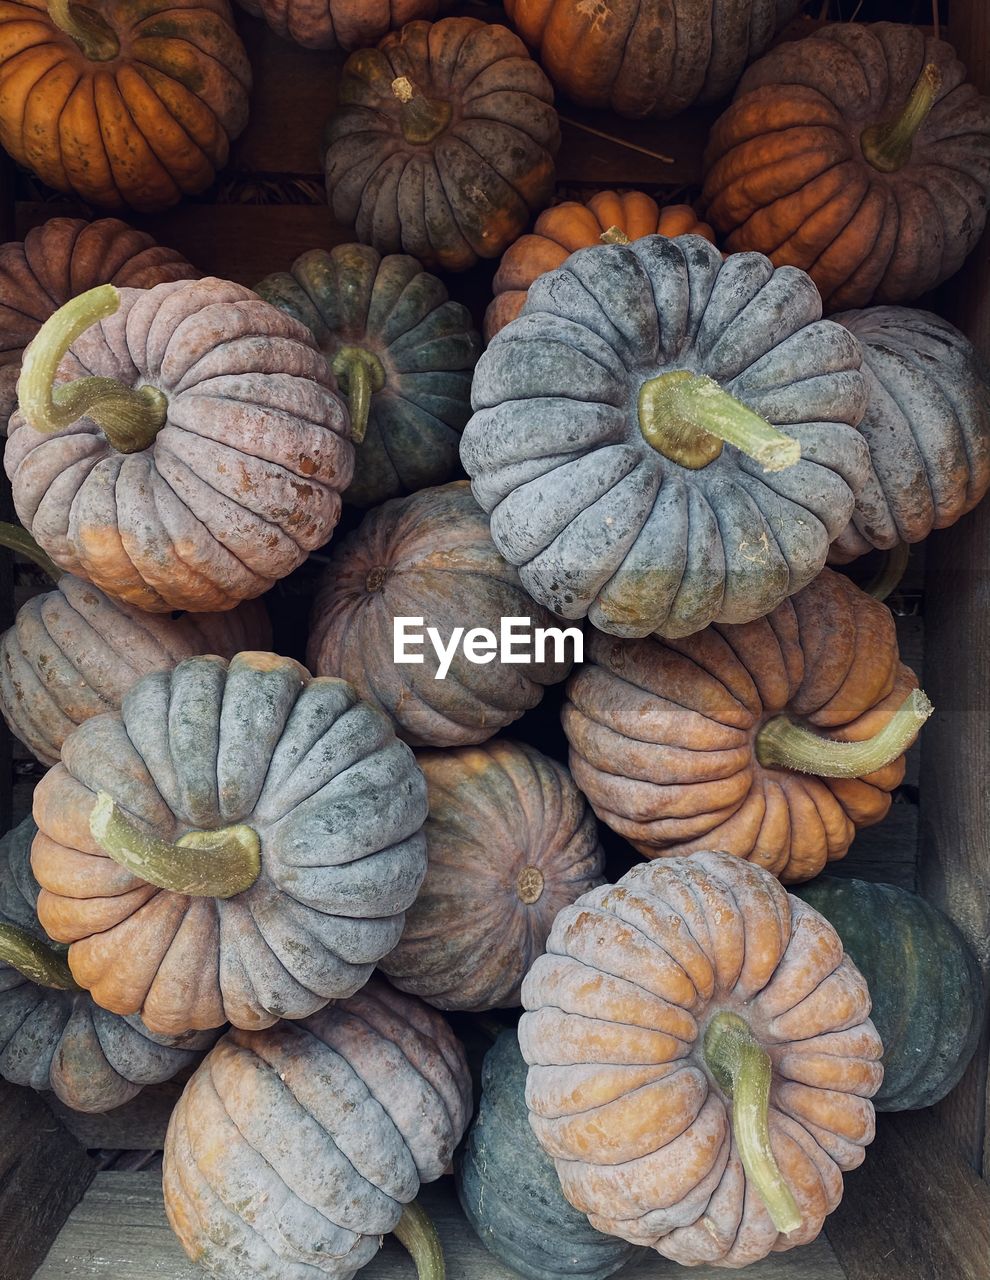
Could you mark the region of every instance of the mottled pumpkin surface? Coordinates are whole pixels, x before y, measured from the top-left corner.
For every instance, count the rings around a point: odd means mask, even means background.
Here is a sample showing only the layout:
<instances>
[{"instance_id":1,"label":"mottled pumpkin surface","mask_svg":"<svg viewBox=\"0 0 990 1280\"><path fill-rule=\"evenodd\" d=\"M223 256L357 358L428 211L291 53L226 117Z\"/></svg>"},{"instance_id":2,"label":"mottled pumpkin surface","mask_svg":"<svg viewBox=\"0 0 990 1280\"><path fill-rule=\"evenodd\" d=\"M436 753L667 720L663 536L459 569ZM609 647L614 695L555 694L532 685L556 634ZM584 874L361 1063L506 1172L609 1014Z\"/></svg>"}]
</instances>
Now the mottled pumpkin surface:
<instances>
[{"instance_id":1,"label":"mottled pumpkin surface","mask_svg":"<svg viewBox=\"0 0 990 1280\"><path fill-rule=\"evenodd\" d=\"M866 445L856 428L867 402L859 347L843 327L821 320L821 300L809 276L755 254L722 255L701 236L648 236L628 246L606 245L581 250L532 285L522 314L498 333L478 363L472 390L473 415L462 436L461 457L479 504L491 515L492 539L536 600L569 619L586 615L597 628L619 635L690 635L714 621L740 623L762 616L812 579L824 565L830 541L846 527L869 466ZM641 425L640 396L644 388L673 372L703 375L800 445L801 460L773 473L729 444L708 464L692 469L651 445Z\"/></svg>"},{"instance_id":2,"label":"mottled pumpkin surface","mask_svg":"<svg viewBox=\"0 0 990 1280\"><path fill-rule=\"evenodd\" d=\"M178 253L156 243L147 233L130 228L118 219L108 218L89 223L81 219L56 217L29 231L23 242L0 244L0 430L4 431L16 404L16 386L23 350L45 322L68 299L106 282L120 287L149 288L162 282L196 278L200 273Z\"/></svg>"},{"instance_id":3,"label":"mottled pumpkin surface","mask_svg":"<svg viewBox=\"0 0 990 1280\"><path fill-rule=\"evenodd\" d=\"M519 575L498 553L489 534L488 521L472 497L467 482L455 482L377 507L334 551L314 603L308 650L308 664L317 673L341 676L394 720L399 734L414 745L455 746L485 741L539 703L545 686L562 681L571 670L572 643L559 661L552 641L546 645L543 661L504 663L497 657L486 663L469 662L459 645L445 678L438 679L439 660L428 638L410 652L423 654L421 664L398 664L393 659L396 618L424 618L422 628L434 627L446 647L455 629L487 628L498 635L502 617L529 618L532 625L517 632L515 643L522 651L535 654L534 629L560 625L550 612L534 604L520 584Z\"/></svg>"},{"instance_id":4,"label":"mottled pumpkin surface","mask_svg":"<svg viewBox=\"0 0 990 1280\"><path fill-rule=\"evenodd\" d=\"M165 208L209 186L228 159L229 144L246 127L251 70L226 0L112 0L65 6L82 21L90 34L81 42L55 24L45 0L1 0L0 5L0 143L9 154L53 188L105 209L129 206L144 213Z\"/></svg>"},{"instance_id":5,"label":"mottled pumpkin surface","mask_svg":"<svg viewBox=\"0 0 990 1280\"><path fill-rule=\"evenodd\" d=\"M389 31L416 19L435 19L444 6L445 0L237 0L245 10L263 18L278 35L308 48L350 50L375 44Z\"/></svg>"},{"instance_id":6,"label":"mottled pumpkin surface","mask_svg":"<svg viewBox=\"0 0 990 1280\"><path fill-rule=\"evenodd\" d=\"M242 1280L247 1275L280 1280L347 1280L374 1257L422 1183L434 1181L444 1173L471 1117L471 1082L462 1048L440 1015L418 1001L374 980L361 992L297 1023L284 1023L263 1032L232 1031L220 1041L190 1080L171 1118L165 1144L163 1181L168 1219L189 1256L222 1280Z\"/></svg>"},{"instance_id":7,"label":"mottled pumpkin surface","mask_svg":"<svg viewBox=\"0 0 990 1280\"><path fill-rule=\"evenodd\" d=\"M86 1112L103 1112L135 1098L144 1085L165 1081L193 1062L216 1038L211 1032L189 1032L176 1036L155 1035L136 1017L120 1017L99 1007L87 993L44 987L23 976L17 969L0 959L0 1077L42 1091L51 1090L67 1107ZM13 925L40 940L48 941L34 914L39 889L30 867L31 844L38 830L30 816L0 840L0 925Z\"/></svg>"},{"instance_id":8,"label":"mottled pumpkin surface","mask_svg":"<svg viewBox=\"0 0 990 1280\"><path fill-rule=\"evenodd\" d=\"M498 739L480 746L416 754L427 781L430 812L425 828L429 869L419 895L408 913L401 941L380 966L398 987L417 994L438 1008L474 1011L518 1005L520 985L532 962L542 953L556 912L602 880L603 855L593 815L565 769L532 747Z\"/></svg>"},{"instance_id":9,"label":"mottled pumpkin surface","mask_svg":"<svg viewBox=\"0 0 990 1280\"><path fill-rule=\"evenodd\" d=\"M425 782L408 747L397 741L388 720L339 679L313 679L297 662L269 654L242 653L228 663L217 657L189 658L171 671L146 676L125 695L120 716L95 716L66 738L61 761L37 786L33 809L40 830L31 857L40 885L38 916L51 937L70 944L69 961L74 977L100 1004L120 1014L140 1013L151 1028L168 1033L223 1024L259 1029L285 1017L303 1017L364 985L378 960L394 946L426 870L425 841L420 831L427 809ZM260 837L261 871L252 886L230 897L192 896L158 888L106 856L91 832L90 819L99 790L107 791L142 828L173 842L189 831L213 831L244 822Z\"/></svg>"},{"instance_id":10,"label":"mottled pumpkin surface","mask_svg":"<svg viewBox=\"0 0 990 1280\"><path fill-rule=\"evenodd\" d=\"M952 46L906 23L827 24L802 41L781 44L745 72L734 101L713 128L705 158L703 205L729 251L756 250L769 254L775 264L792 264L808 270L822 293L827 311L879 302L902 302L918 297L955 273L981 237L990 198L990 101L966 81L966 70ZM896 167L879 169L863 151L864 132L898 118L927 66L939 82L932 106Z\"/></svg>"},{"instance_id":11,"label":"mottled pumpkin surface","mask_svg":"<svg viewBox=\"0 0 990 1280\"><path fill-rule=\"evenodd\" d=\"M551 85L517 36L504 27L465 17L412 23L385 37L376 49L360 50L349 57L341 77L338 109L327 125L325 162L329 203L338 222L355 227L357 238L385 253L406 252L428 266L461 271L481 258L497 257L554 194L554 159L561 141Z\"/></svg>"},{"instance_id":12,"label":"mottled pumpkin surface","mask_svg":"<svg viewBox=\"0 0 990 1280\"><path fill-rule=\"evenodd\" d=\"M381 255L370 246L355 244L302 254L289 271L268 276L255 287L258 294L307 325L331 363L344 361L338 376L342 391L353 392L346 373L349 359L367 360L382 384L372 391L365 438L356 445L354 476L344 500L364 507L447 480L458 468L459 435L470 414L471 375L481 347L467 308L449 299L445 285L408 255Z\"/></svg>"},{"instance_id":13,"label":"mottled pumpkin surface","mask_svg":"<svg viewBox=\"0 0 990 1280\"><path fill-rule=\"evenodd\" d=\"M167 399L167 420L148 447L128 454L118 452L89 418L51 435L35 431L19 412L12 418L4 458L19 519L56 563L123 601L152 612L226 610L242 599L260 595L329 539L341 511L340 493L350 482L353 463L347 416L328 365L307 328L242 286L215 278L186 283L165 283L148 290L122 289L117 313L90 328L72 346L58 369L62 382L93 374L119 379L129 386L155 386Z\"/></svg>"},{"instance_id":14,"label":"mottled pumpkin surface","mask_svg":"<svg viewBox=\"0 0 990 1280\"><path fill-rule=\"evenodd\" d=\"M597 633L591 637L585 663L570 680L562 719L571 746L570 769L600 818L650 858L716 848L753 860L788 882L815 876L827 861L845 856L857 828L879 822L889 810L892 790L904 779L904 756L862 778L829 778L761 764L756 755L757 734L768 720L783 714L838 741L858 741L878 733L917 685L917 676L899 660L894 619L889 610L841 575L828 570L762 620L742 625L718 624L685 639L621 641Z\"/></svg>"},{"instance_id":15,"label":"mottled pumpkin surface","mask_svg":"<svg viewBox=\"0 0 990 1280\"><path fill-rule=\"evenodd\" d=\"M813 1240L843 1195L842 1173L859 1165L875 1132L871 1099L882 1081L881 1041L869 1017L871 995L832 926L760 868L724 853L636 866L615 885L593 890L557 916L545 956L536 962L524 985L519 1044L530 1067L526 1093L532 1127L545 1151L553 1157L565 1196L596 1227L687 1265L706 1263L736 1268ZM778 1232L742 1166L731 1122L732 1103L711 1073L701 1048L706 1024L722 1011L739 1015L770 1059L769 1135L775 1161L797 1205L801 1224L787 1235Z\"/></svg>"},{"instance_id":16,"label":"mottled pumpkin surface","mask_svg":"<svg viewBox=\"0 0 990 1280\"><path fill-rule=\"evenodd\" d=\"M860 428L870 447L871 473L859 492L853 520L833 545L832 558L846 561L875 547L888 550L900 542L921 542L934 529L948 527L974 507L990 488L990 371L968 339L951 324L930 312L889 306L837 314L834 318L857 336L863 350L863 370L870 398Z\"/></svg>"}]
</instances>

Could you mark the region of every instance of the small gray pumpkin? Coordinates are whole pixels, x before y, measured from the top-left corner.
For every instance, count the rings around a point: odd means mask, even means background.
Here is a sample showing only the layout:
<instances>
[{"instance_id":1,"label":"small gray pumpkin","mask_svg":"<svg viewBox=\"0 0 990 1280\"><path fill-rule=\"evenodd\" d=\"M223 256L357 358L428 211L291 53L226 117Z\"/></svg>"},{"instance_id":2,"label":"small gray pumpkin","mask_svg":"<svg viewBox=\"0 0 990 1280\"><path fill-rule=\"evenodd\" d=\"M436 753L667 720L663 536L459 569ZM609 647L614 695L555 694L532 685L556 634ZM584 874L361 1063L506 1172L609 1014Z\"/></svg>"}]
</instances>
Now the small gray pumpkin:
<instances>
[{"instance_id":1,"label":"small gray pumpkin","mask_svg":"<svg viewBox=\"0 0 990 1280\"><path fill-rule=\"evenodd\" d=\"M187 1033L179 1036L156 1036L136 1017L120 1017L101 1008L73 982L62 952L55 948L39 925L34 911L39 889L30 867L30 849L38 828L29 816L0 840L0 1074L10 1082L43 1091L51 1090L68 1107L83 1112L103 1112L121 1105L137 1095L144 1085L166 1081L192 1062L215 1041L216 1032Z\"/></svg>"},{"instance_id":2,"label":"small gray pumpkin","mask_svg":"<svg viewBox=\"0 0 990 1280\"><path fill-rule=\"evenodd\" d=\"M747 622L764 615L821 571L832 540L846 527L869 469L868 450L856 428L867 403L858 342L843 327L821 319L821 299L809 276L753 253L723 256L698 236L649 236L628 246L604 245L581 250L531 286L523 313L496 336L478 363L472 390L473 416L462 437L461 456L477 500L491 515L492 539L537 601L569 619L586 615L601 630L624 636L685 636L716 622Z\"/></svg>"}]
</instances>

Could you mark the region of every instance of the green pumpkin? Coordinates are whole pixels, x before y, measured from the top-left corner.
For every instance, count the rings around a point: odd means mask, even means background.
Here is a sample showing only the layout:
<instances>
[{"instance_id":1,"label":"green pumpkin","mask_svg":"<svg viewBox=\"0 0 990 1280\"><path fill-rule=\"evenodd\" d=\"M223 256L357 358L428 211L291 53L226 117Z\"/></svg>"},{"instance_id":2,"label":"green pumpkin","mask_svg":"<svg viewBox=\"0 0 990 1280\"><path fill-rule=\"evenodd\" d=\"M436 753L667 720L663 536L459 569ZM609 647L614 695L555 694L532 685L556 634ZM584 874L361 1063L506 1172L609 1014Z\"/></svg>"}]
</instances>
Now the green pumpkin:
<instances>
[{"instance_id":1,"label":"green pumpkin","mask_svg":"<svg viewBox=\"0 0 990 1280\"><path fill-rule=\"evenodd\" d=\"M465 307L449 299L445 286L413 257L397 254L383 256L367 245L345 244L330 251L312 250L298 257L289 272L272 274L255 287L260 295L309 327L332 365L342 390L348 395L357 454L353 481L345 496L353 505L365 507L448 480L458 469L459 436L470 414L471 374L480 352L480 341Z\"/></svg>"},{"instance_id":2,"label":"green pumpkin","mask_svg":"<svg viewBox=\"0 0 990 1280\"><path fill-rule=\"evenodd\" d=\"M793 891L834 926L847 952L865 977L873 1002L871 1017L884 1044L884 1081L872 1102L878 1111L910 1110L930 1106L944 1097L960 1079L973 1054L980 1032L983 995L981 974L975 955L951 920L918 895L894 886L851 879L822 877Z\"/></svg>"},{"instance_id":3,"label":"green pumpkin","mask_svg":"<svg viewBox=\"0 0 990 1280\"><path fill-rule=\"evenodd\" d=\"M563 1196L552 1159L543 1152L529 1124L525 1095L527 1068L514 1030L503 1031L484 1059L480 1107L455 1166L457 1192L465 1214L485 1246L505 1264L529 1280L564 1280L569 1277L603 1280L618 1270L636 1251L628 1242L597 1232L582 1213L572 1207Z\"/></svg>"}]
</instances>

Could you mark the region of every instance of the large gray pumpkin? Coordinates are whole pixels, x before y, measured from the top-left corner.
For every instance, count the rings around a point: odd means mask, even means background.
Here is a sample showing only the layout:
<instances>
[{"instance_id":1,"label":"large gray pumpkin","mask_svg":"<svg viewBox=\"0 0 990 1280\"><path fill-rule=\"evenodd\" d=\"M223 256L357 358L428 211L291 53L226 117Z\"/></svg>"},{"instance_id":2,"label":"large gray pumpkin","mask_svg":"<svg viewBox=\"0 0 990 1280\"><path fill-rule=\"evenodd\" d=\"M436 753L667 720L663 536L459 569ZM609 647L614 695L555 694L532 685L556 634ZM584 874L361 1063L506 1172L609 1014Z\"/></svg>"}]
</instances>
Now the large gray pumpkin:
<instances>
[{"instance_id":1,"label":"large gray pumpkin","mask_svg":"<svg viewBox=\"0 0 990 1280\"><path fill-rule=\"evenodd\" d=\"M472 391L474 414L462 437L461 456L478 502L490 513L492 538L536 600L569 619L586 615L600 629L623 636L691 634L714 621L738 623L760 618L822 570L830 543L845 527L869 468L866 444L856 429L867 402L858 344L843 327L821 319L821 298L807 274L752 253L727 258L702 238L649 236L628 246L608 245L582 250L532 285L523 313L497 335L478 363ZM753 457L716 437L716 430L741 439Z\"/></svg>"}]
</instances>

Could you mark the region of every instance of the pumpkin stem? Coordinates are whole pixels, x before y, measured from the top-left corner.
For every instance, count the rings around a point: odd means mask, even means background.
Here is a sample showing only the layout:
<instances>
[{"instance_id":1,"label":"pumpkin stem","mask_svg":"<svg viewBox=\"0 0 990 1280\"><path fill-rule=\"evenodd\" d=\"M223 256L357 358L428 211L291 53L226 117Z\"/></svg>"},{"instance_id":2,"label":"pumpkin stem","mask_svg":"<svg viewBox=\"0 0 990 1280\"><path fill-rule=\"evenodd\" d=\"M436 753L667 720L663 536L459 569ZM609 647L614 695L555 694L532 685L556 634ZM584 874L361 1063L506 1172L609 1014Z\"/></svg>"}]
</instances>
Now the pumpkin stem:
<instances>
[{"instance_id":1,"label":"pumpkin stem","mask_svg":"<svg viewBox=\"0 0 990 1280\"><path fill-rule=\"evenodd\" d=\"M784 715L773 717L764 724L756 737L756 753L759 763L765 767L779 766L799 772L832 778L859 778L877 771L896 759L909 748L934 709L929 699L921 689L914 689L883 728L872 737L861 741L838 741L821 735Z\"/></svg>"},{"instance_id":2,"label":"pumpkin stem","mask_svg":"<svg viewBox=\"0 0 990 1280\"><path fill-rule=\"evenodd\" d=\"M166 890L187 895L230 898L250 888L261 874L260 838L252 828L242 823L211 831L191 831L173 843L151 834L136 824L105 791L99 791L90 818L90 831L103 852L146 882Z\"/></svg>"},{"instance_id":3,"label":"pumpkin stem","mask_svg":"<svg viewBox=\"0 0 990 1280\"><path fill-rule=\"evenodd\" d=\"M402 76L393 80L391 85L392 93L400 102L400 127L407 142L414 145L427 145L446 129L452 118L452 107L448 101L429 98L419 92L408 77Z\"/></svg>"},{"instance_id":4,"label":"pumpkin stem","mask_svg":"<svg viewBox=\"0 0 990 1280\"><path fill-rule=\"evenodd\" d=\"M120 49L119 40L111 28L99 14L69 0L47 0L47 10L51 21L74 41L89 60L98 62L111 60L118 56Z\"/></svg>"},{"instance_id":5,"label":"pumpkin stem","mask_svg":"<svg viewBox=\"0 0 990 1280\"><path fill-rule=\"evenodd\" d=\"M342 390L347 394L351 424L351 439L357 445L365 439L372 396L383 389L386 379L385 371L380 359L373 353L359 346L345 346L338 351L332 362L332 369Z\"/></svg>"},{"instance_id":6,"label":"pumpkin stem","mask_svg":"<svg viewBox=\"0 0 990 1280\"><path fill-rule=\"evenodd\" d=\"M95 324L116 313L121 299L117 288L106 283L69 300L46 321L26 350L17 387L19 406L28 424L39 432L61 431L85 416L97 424L112 447L122 453L137 453L149 446L167 419L167 398L152 386L133 388L114 378L86 377L58 386L54 385L60 363L74 341Z\"/></svg>"},{"instance_id":7,"label":"pumpkin stem","mask_svg":"<svg viewBox=\"0 0 990 1280\"><path fill-rule=\"evenodd\" d=\"M0 521L0 546L30 559L50 577L57 582L65 571L53 562L26 530L19 526L9 522Z\"/></svg>"},{"instance_id":8,"label":"pumpkin stem","mask_svg":"<svg viewBox=\"0 0 990 1280\"><path fill-rule=\"evenodd\" d=\"M800 445L725 391L709 376L676 369L643 382L639 395L639 422L643 436L654 449L678 464L690 469L702 469L721 455L724 443L730 444L759 463L768 472L781 471L800 459Z\"/></svg>"},{"instance_id":9,"label":"pumpkin stem","mask_svg":"<svg viewBox=\"0 0 990 1280\"><path fill-rule=\"evenodd\" d=\"M622 245L624 246L632 243L630 237L620 228L616 225L612 225L600 234L600 243L607 244Z\"/></svg>"},{"instance_id":10,"label":"pumpkin stem","mask_svg":"<svg viewBox=\"0 0 990 1280\"><path fill-rule=\"evenodd\" d=\"M769 1096L772 1077L771 1059L744 1019L734 1013L723 1011L713 1016L705 1033L703 1047L705 1062L720 1087L732 1100L732 1129L738 1151L748 1180L758 1191L777 1230L786 1234L794 1231L802 1224L802 1218L794 1197L778 1166L771 1146L768 1119Z\"/></svg>"},{"instance_id":11,"label":"pumpkin stem","mask_svg":"<svg viewBox=\"0 0 990 1280\"><path fill-rule=\"evenodd\" d=\"M884 563L873 579L863 588L866 593L881 602L886 600L896 589L903 578L908 566L910 554L910 546L900 539L892 548L883 552Z\"/></svg>"},{"instance_id":12,"label":"pumpkin stem","mask_svg":"<svg viewBox=\"0 0 990 1280\"><path fill-rule=\"evenodd\" d=\"M81 990L72 975L62 949L53 944L44 942L18 927L7 923L0 923L0 962L10 965L29 981L47 988L76 992Z\"/></svg>"},{"instance_id":13,"label":"pumpkin stem","mask_svg":"<svg viewBox=\"0 0 990 1280\"><path fill-rule=\"evenodd\" d=\"M863 130L860 141L863 155L872 166L880 172L893 173L903 168L910 160L914 138L932 109L942 85L942 76L936 64L928 63L923 69L899 115L893 121L872 125Z\"/></svg>"},{"instance_id":14,"label":"pumpkin stem","mask_svg":"<svg viewBox=\"0 0 990 1280\"><path fill-rule=\"evenodd\" d=\"M394 1229L394 1234L411 1255L416 1266L419 1280L445 1280L446 1273L445 1262L442 1246L434 1224L420 1204L415 1200L404 1206L400 1220Z\"/></svg>"}]
</instances>

